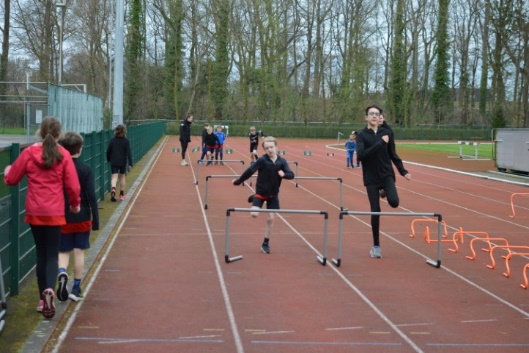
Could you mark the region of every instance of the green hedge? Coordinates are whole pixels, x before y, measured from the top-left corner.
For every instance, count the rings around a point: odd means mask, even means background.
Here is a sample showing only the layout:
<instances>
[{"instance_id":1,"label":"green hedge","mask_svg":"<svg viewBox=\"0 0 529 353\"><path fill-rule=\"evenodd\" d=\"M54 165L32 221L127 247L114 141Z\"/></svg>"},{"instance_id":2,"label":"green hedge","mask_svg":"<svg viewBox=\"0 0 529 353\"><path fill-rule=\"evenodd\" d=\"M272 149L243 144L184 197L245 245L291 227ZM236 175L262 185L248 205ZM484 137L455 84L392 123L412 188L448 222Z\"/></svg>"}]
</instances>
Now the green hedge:
<instances>
[{"instance_id":1,"label":"green hedge","mask_svg":"<svg viewBox=\"0 0 529 353\"><path fill-rule=\"evenodd\" d=\"M283 138L319 138L324 139L337 138L339 132L343 134L341 138L347 138L352 131L364 128L364 125L343 125L323 124L297 125L257 124L253 125L249 123L248 124L232 123L223 123L221 124L229 126L229 136L247 136L250 126L255 126L258 130L262 130L265 135L270 135ZM491 140L491 130L487 129L469 129L447 128L405 128L393 127L395 134L397 140L462 140L466 141L479 140ZM179 128L180 124L175 122L171 122L166 125L166 133L169 135L179 135ZM192 125L192 135L201 135L203 127L203 122L195 121Z\"/></svg>"}]
</instances>

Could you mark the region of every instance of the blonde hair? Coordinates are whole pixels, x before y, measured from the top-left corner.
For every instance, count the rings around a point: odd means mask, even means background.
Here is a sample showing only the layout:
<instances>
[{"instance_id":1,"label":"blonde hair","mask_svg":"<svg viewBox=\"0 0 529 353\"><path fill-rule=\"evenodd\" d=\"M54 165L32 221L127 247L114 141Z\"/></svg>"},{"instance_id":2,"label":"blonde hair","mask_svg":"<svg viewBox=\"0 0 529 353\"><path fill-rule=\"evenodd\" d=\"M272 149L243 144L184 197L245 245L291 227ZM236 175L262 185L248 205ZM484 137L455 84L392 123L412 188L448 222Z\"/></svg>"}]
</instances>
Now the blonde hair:
<instances>
[{"instance_id":1,"label":"blonde hair","mask_svg":"<svg viewBox=\"0 0 529 353\"><path fill-rule=\"evenodd\" d=\"M277 145L277 141L275 137L271 136L267 136L265 137L264 137L262 142L262 146L264 149L264 144L267 142L273 142L276 147Z\"/></svg>"}]
</instances>

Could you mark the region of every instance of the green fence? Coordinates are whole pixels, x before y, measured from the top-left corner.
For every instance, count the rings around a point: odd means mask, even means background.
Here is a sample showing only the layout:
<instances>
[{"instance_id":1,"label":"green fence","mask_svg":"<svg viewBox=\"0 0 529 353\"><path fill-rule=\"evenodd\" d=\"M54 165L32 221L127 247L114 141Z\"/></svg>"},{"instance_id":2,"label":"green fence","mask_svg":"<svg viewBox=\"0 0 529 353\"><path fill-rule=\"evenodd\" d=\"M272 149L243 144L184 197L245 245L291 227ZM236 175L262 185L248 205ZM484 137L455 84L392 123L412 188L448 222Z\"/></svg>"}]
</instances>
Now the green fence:
<instances>
[{"instance_id":1,"label":"green fence","mask_svg":"<svg viewBox=\"0 0 529 353\"><path fill-rule=\"evenodd\" d=\"M229 126L229 136L248 136L250 126L255 126L257 130L262 130L265 135L281 138L307 138L322 139L337 138L339 132L343 138L347 139L353 130L360 130L364 128L366 124L345 124L323 123L295 124L266 122L264 123L257 123L251 122L247 123L224 121L209 121L213 125L225 125ZM392 125L397 140L452 140L456 141L461 140L469 141L480 140L491 140L491 132L490 128L479 128L427 127L405 128L396 125ZM192 135L201 136L203 129L203 125L204 121L196 121L191 125ZM179 122L168 121L167 132L170 135L179 135Z\"/></svg>"},{"instance_id":2,"label":"green fence","mask_svg":"<svg viewBox=\"0 0 529 353\"><path fill-rule=\"evenodd\" d=\"M9 187L2 182L0 184L0 258L3 278L6 292L12 295L18 294L20 285L34 269L36 260L35 247L29 225L24 222L27 185L26 177L17 186ZM99 200L104 199L105 192L110 190L110 167L106 160L106 150L109 141L113 136L113 130L104 130L83 135L84 143L81 160L90 165L95 176L96 194ZM134 164L142 158L159 140L165 133L165 122L157 122L127 127L128 137L131 143L131 148ZM3 180L3 172L6 166L12 163L29 144L13 144L0 150L0 175Z\"/></svg>"}]
</instances>

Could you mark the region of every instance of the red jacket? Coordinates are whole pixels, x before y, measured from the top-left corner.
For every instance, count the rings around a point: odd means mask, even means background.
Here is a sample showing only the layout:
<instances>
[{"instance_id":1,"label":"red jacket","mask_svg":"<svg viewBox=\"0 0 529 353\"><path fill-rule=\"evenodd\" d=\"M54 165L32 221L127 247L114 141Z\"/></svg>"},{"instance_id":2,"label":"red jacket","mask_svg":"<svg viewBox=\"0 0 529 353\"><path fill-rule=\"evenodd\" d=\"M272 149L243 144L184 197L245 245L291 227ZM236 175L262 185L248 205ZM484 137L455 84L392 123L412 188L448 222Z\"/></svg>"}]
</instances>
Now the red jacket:
<instances>
[{"instance_id":1,"label":"red jacket","mask_svg":"<svg viewBox=\"0 0 529 353\"><path fill-rule=\"evenodd\" d=\"M80 205L80 186L75 166L69 152L60 145L58 147L63 156L62 160L56 163L49 169L44 169L42 163L42 143L36 143L23 150L21 154L11 166L6 169L4 176L4 181L6 185L13 186L19 183L24 176L27 175L26 214L25 221L29 223L28 219L40 218L41 224L50 225L61 225L66 224L65 217L65 209L64 190L66 190L71 206L76 207Z\"/></svg>"}]
</instances>

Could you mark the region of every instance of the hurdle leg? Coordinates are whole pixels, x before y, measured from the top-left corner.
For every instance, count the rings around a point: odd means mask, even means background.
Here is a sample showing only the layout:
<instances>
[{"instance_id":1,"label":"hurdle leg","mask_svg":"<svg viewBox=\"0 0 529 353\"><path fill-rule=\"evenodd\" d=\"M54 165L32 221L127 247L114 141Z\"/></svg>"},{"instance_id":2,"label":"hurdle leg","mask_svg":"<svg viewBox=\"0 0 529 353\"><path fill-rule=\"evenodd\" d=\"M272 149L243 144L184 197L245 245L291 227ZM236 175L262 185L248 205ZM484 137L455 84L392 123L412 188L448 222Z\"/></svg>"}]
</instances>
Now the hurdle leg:
<instances>
[{"instance_id":1,"label":"hurdle leg","mask_svg":"<svg viewBox=\"0 0 529 353\"><path fill-rule=\"evenodd\" d=\"M343 217L341 213L340 215L339 223L338 238L337 255L337 259L332 259L332 262L338 267L340 267L341 263L342 246L343 226Z\"/></svg>"},{"instance_id":2,"label":"hurdle leg","mask_svg":"<svg viewBox=\"0 0 529 353\"><path fill-rule=\"evenodd\" d=\"M438 222L438 231L437 252L437 261L431 260L432 259L427 259L426 263L434 267L439 268L441 267L441 255L442 229L442 221L440 220L440 216L437 217L439 217Z\"/></svg>"},{"instance_id":3,"label":"hurdle leg","mask_svg":"<svg viewBox=\"0 0 529 353\"><path fill-rule=\"evenodd\" d=\"M524 283L519 285L522 286L520 287L527 290L529 285L529 281L527 275L527 271L529 268L529 263L525 265L522 271L524 279Z\"/></svg>"},{"instance_id":4,"label":"hurdle leg","mask_svg":"<svg viewBox=\"0 0 529 353\"><path fill-rule=\"evenodd\" d=\"M225 241L225 261L226 263L230 263L235 261L242 260L242 255L237 256L229 258L229 240L230 220L230 216L228 212L226 218Z\"/></svg>"},{"instance_id":5,"label":"hurdle leg","mask_svg":"<svg viewBox=\"0 0 529 353\"><path fill-rule=\"evenodd\" d=\"M328 231L327 233L328 227L328 220L327 215L324 221L324 233L323 252L323 257L319 256L317 256L318 261L324 266L326 265L327 253L327 243Z\"/></svg>"}]
</instances>

